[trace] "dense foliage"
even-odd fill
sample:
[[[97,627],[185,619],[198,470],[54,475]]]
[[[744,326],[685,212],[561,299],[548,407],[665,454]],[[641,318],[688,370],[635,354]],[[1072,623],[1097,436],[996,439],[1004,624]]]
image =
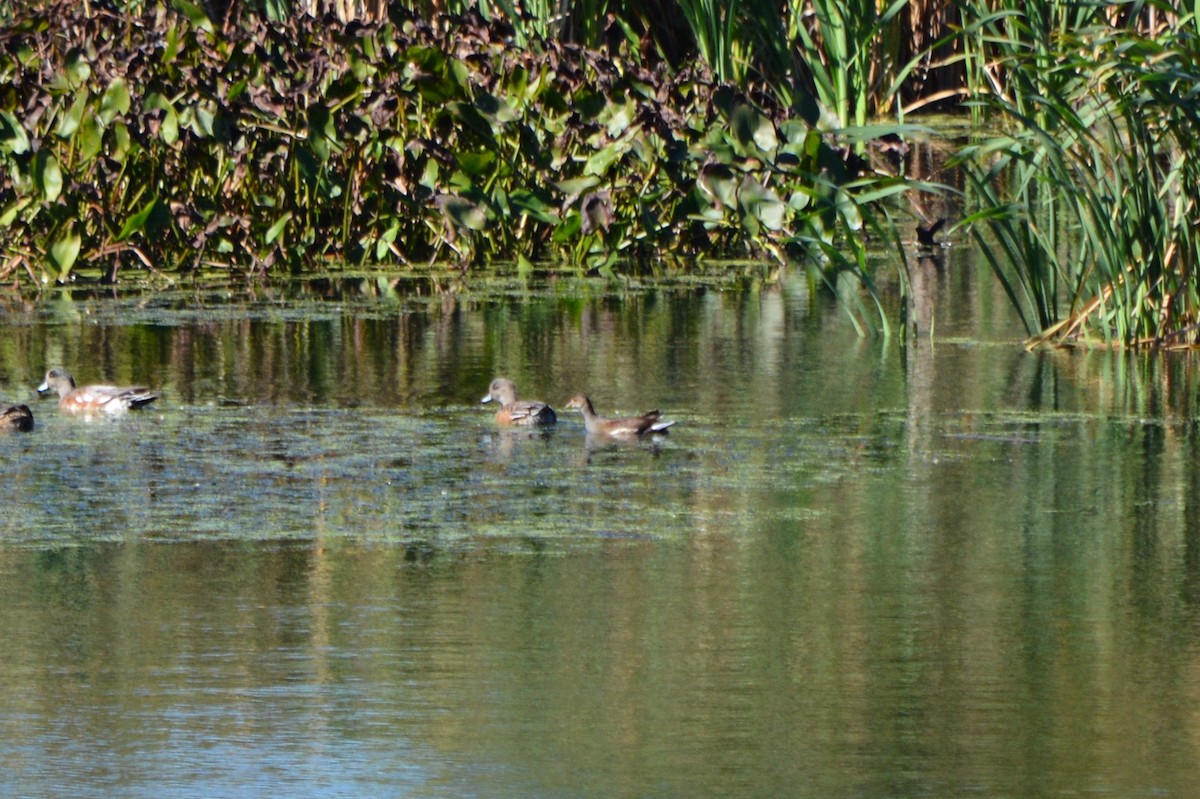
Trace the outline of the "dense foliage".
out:
[[[133,11],[95,0],[86,12],[69,0],[19,10],[0,36],[0,277],[22,270],[36,279],[67,280],[84,262],[98,266],[109,279],[131,264],[168,272],[213,266],[243,272],[331,263],[452,261],[465,265],[503,259],[526,264],[546,258],[608,270],[617,260],[747,253],[780,259],[815,247],[833,255],[860,246],[852,233],[863,224],[855,193],[869,190],[868,201],[904,189],[900,181],[865,172],[847,137],[836,143],[770,101],[717,82],[702,64],[676,70],[642,65],[627,36],[614,36],[611,48],[591,50],[550,40],[531,50],[511,47],[511,29],[475,14],[365,24],[299,15],[275,22],[250,14],[219,30],[198,5],[146,2]]]
[[[493,0],[200,0],[33,0],[0,12],[0,279],[68,280],[88,267],[108,280],[130,265],[171,274],[214,267],[238,274],[361,263],[564,263],[609,272],[619,263],[734,255],[777,260],[816,255],[829,285],[843,269],[871,287],[862,227],[873,223],[898,246],[892,197],[933,188],[904,178],[903,165],[872,145],[904,131],[902,107],[964,100],[998,136],[973,142],[958,153],[970,204],[965,221],[1037,342],[1099,341],[1117,347],[1200,343],[1197,129],[1200,33],[1196,12],[1163,0],[1092,4],[1069,0],[973,0],[937,5],[930,0],[747,0],[726,4],[702,0]],[[900,286],[907,287],[903,249],[898,247]]]

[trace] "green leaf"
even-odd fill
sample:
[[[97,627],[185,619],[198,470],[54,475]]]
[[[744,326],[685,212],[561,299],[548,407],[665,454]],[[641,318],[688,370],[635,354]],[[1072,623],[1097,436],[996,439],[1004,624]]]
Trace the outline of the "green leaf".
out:
[[[214,32],[214,27],[211,21],[201,6],[192,3],[185,0],[172,0],[172,5],[183,14],[193,26],[205,32],[210,34]]]
[[[309,145],[320,161],[324,162],[329,158],[331,151],[339,151],[332,113],[322,104],[314,104],[309,107],[307,117],[308,137]]]
[[[404,52],[402,58],[419,68],[421,72],[433,74],[440,73],[444,69],[447,55],[438,48],[425,45],[418,45],[409,48]]]
[[[375,251],[375,255],[376,261],[383,261],[386,255],[391,252],[391,247],[398,235],[400,230],[399,224],[392,224],[380,237],[376,242]]]
[[[506,86],[506,94],[512,97],[518,98],[522,100],[531,99],[526,97],[527,91],[530,84],[530,75],[528,69],[522,66],[516,66],[507,72],[503,79]]]
[[[473,132],[486,141],[491,141],[495,133],[491,121],[480,112],[475,106],[465,102],[457,101],[444,104],[445,111],[461,123],[461,126]]]
[[[52,203],[56,201],[61,193],[63,185],[63,177],[60,165],[55,157],[44,149],[36,155],[34,163],[34,176],[35,184],[48,202]]]
[[[729,167],[721,164],[709,163],[700,168],[697,178],[697,185],[703,194],[711,198],[717,208],[732,207],[736,202],[737,182],[733,172]]]
[[[812,199],[808,193],[802,189],[798,189],[789,197],[788,204],[789,208],[795,211],[801,211],[808,207]]]
[[[460,87],[448,78],[440,77],[435,77],[424,75],[417,80],[417,88],[422,99],[426,102],[438,105],[444,104],[449,101],[456,98],[460,99],[465,95]]]
[[[153,198],[139,211],[127,219],[117,237],[118,242],[126,240],[133,234],[142,230],[145,226],[146,222],[154,211],[158,202],[158,198]]]
[[[195,118],[198,132],[205,138],[212,138],[214,134],[216,118],[215,112],[209,107],[205,105],[200,105],[195,108]]]
[[[0,151],[10,154],[23,154],[29,150],[30,142],[22,124],[10,113],[6,111],[0,111]]]
[[[86,163],[96,157],[102,149],[103,141],[103,130],[97,117],[93,113],[84,117],[77,135],[78,152],[82,163]]]
[[[100,105],[99,116],[105,125],[109,125],[116,116],[128,113],[131,102],[128,88],[124,80],[118,77],[112,81],[102,97]]]
[[[175,60],[178,54],[180,46],[180,39],[179,28],[175,21],[172,21],[166,33],[166,45],[162,52],[161,64],[167,68],[168,74],[172,74],[173,70],[169,67]]]
[[[250,84],[248,79],[244,78],[237,81],[230,86],[226,95],[225,102],[232,103],[238,99],[246,90]]]
[[[853,231],[857,231],[862,228],[863,222],[861,212],[851,195],[843,189],[839,188],[836,193],[835,204],[837,211],[846,223],[848,228]]]
[[[441,194],[433,201],[444,216],[454,223],[456,227],[468,230],[481,230],[487,227],[487,211],[464,197],[459,197],[454,194]]]
[[[89,97],[87,90],[81,90],[68,110],[60,116],[55,132],[57,136],[63,139],[70,139],[79,128],[85,111]]]
[[[612,251],[601,255],[598,264],[595,258],[588,258],[589,264],[596,269],[599,275],[610,281],[615,281],[617,277],[614,267],[618,256],[618,252]]]
[[[160,124],[159,135],[166,144],[170,145],[178,141],[179,129],[179,120],[178,115],[172,103],[160,93],[152,93],[146,97],[143,106],[145,110],[163,110],[163,117]]]
[[[273,243],[281,234],[294,214],[289,210],[279,218],[268,230],[265,235],[265,243],[269,245]]]
[[[76,48],[69,53],[65,67],[64,73],[61,77],[61,82],[64,89],[68,91],[75,91],[83,87],[92,74],[89,62],[84,57],[84,53]]]
[[[571,179],[553,182],[554,187],[560,192],[570,197],[576,196],[598,185],[600,182],[599,178],[594,176]]]
[[[457,58],[450,61],[448,65],[448,71],[452,79],[463,89],[469,89],[471,80],[471,74],[466,64]]]
[[[113,126],[112,131],[111,157],[118,162],[123,163],[128,155],[132,145],[132,141],[127,127],[123,122],[118,122]]]
[[[496,159],[495,153],[489,151],[462,152],[455,157],[460,168],[466,175],[476,177],[485,174],[491,169]]]
[[[438,187],[438,183],[440,179],[440,169],[436,160],[430,159],[425,165],[419,184],[431,191],[436,191]]]
[[[32,202],[32,197],[27,196],[16,201],[5,208],[0,213],[0,227],[9,227],[16,218],[18,214]]]
[[[520,118],[520,114],[508,103],[490,93],[484,92],[477,97],[475,104],[479,111],[495,123],[498,123],[498,127],[502,127]]]
[[[735,108],[731,121],[731,127],[738,142],[745,148],[752,144],[760,150],[767,153],[772,153],[778,147],[778,140],[774,124],[771,120],[748,105],[742,105]]]
[[[632,124],[636,111],[632,103],[624,102],[609,102],[600,113],[597,118],[598,122],[606,127],[608,135],[612,138],[618,138]]]
[[[624,140],[618,140],[591,155],[585,164],[583,170],[584,174],[602,177],[606,174],[611,165],[619,161],[629,150],[629,143]]]
[[[555,225],[559,223],[559,217],[546,202],[528,190],[522,189],[516,189],[509,196],[509,202],[515,211],[526,214],[538,221],[548,224]]]
[[[582,220],[579,212],[572,212],[565,217],[555,229],[552,235],[552,240],[557,244],[564,244],[568,243],[577,237],[580,233],[582,225]]]
[[[58,277],[59,281],[65,279],[77,260],[81,247],[82,241],[80,236],[71,231],[52,245],[48,254],[50,260],[59,272]]]
[[[485,210],[476,204],[464,198],[452,195],[442,195],[436,199],[436,204],[442,210],[443,214],[449,218],[459,227],[476,231],[483,230],[487,225],[487,215]]]
[[[379,59],[379,46],[374,36],[364,35],[358,41],[359,45],[362,49],[363,55],[370,61],[375,61]]]
[[[179,113],[179,126],[192,131],[199,138],[204,139],[213,137],[215,118],[214,114],[206,105],[198,104],[191,107],[186,107]]]
[[[740,202],[747,213],[769,230],[780,231],[783,227],[786,206],[780,199],[773,189],[763,186],[755,179],[747,175],[742,182],[739,193]]]

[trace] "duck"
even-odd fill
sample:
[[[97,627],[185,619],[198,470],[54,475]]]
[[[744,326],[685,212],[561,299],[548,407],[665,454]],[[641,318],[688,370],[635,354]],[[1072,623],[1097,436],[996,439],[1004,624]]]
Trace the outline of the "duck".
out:
[[[37,389],[39,396],[44,396],[52,391],[58,394],[60,409],[74,413],[96,413],[119,414],[129,410],[139,408],[157,399],[159,395],[142,386],[123,387],[104,385],[91,385],[78,387],[70,373],[61,368],[53,368],[46,373],[45,380]]]
[[[34,426],[34,417],[29,407],[23,404],[7,406],[0,413],[0,433],[19,431],[26,432],[32,430]]]
[[[654,434],[666,434],[675,421],[662,419],[660,411],[653,410],[636,417],[618,418],[607,418],[597,415],[591,400],[585,394],[577,394],[566,403],[565,407],[569,409],[579,409],[584,417],[586,431],[589,436],[603,435],[618,438],[631,438]]]
[[[530,400],[518,400],[515,384],[507,378],[499,377],[491,381],[488,394],[482,398],[481,403],[498,402],[501,406],[495,415],[496,422],[501,425],[536,426],[554,425],[557,420],[554,410],[546,403]]]

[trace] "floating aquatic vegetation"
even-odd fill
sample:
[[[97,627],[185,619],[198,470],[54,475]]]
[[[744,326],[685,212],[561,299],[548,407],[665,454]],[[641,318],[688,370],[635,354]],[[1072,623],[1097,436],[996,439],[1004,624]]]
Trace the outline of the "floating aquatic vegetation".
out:
[[[366,24],[298,15],[276,22],[238,10],[220,27],[190,2],[148,2],[127,8],[100,1],[81,9],[72,2],[49,0],[23,6],[0,34],[0,279],[24,275],[34,282],[65,282],[88,270],[109,283],[130,270],[167,278],[216,270],[239,276],[307,272],[377,263],[409,265],[448,260],[461,268],[507,261],[523,271],[548,260],[611,275],[617,263],[737,255],[778,260],[816,251],[842,266],[843,239],[854,240],[862,223],[861,194],[876,200],[905,191],[904,184],[873,174],[846,139],[837,144],[778,105],[716,81],[702,64],[674,71],[644,65],[627,39],[599,51],[555,41],[515,50],[508,27],[472,14]]]

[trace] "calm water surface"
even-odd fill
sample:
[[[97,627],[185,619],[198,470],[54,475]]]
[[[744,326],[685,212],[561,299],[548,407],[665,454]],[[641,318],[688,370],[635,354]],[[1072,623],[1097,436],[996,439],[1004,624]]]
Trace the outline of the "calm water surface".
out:
[[[39,419],[33,434],[0,438],[0,795],[16,797],[731,797],[1194,797],[1200,749],[1200,436],[1194,359],[1024,353],[1004,302],[962,262],[927,272],[935,334],[903,350],[895,340],[857,338],[842,311],[809,294],[804,279],[665,283],[616,291],[603,283],[569,278],[443,295],[366,280],[222,294],[191,289],[151,298],[58,293],[0,301],[0,401],[29,401]],[[578,416],[564,412],[557,430],[532,435],[498,432],[480,399],[494,375],[512,376],[524,395],[558,403],[584,389],[603,413],[660,407],[680,424],[659,445],[588,443]],[[82,381],[146,382],[164,395],[149,411],[113,421],[66,418],[31,392],[48,366],[65,365]]]

